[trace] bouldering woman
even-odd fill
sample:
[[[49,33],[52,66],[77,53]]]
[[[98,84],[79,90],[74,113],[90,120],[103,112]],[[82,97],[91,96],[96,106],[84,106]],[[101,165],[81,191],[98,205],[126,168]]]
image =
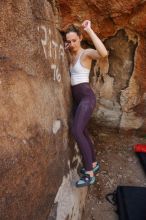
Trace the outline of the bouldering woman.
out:
[[[72,133],[77,143],[81,153],[83,160],[84,167],[80,171],[82,175],[80,179],[76,182],[76,186],[79,187],[87,186],[95,183],[95,174],[99,168],[99,164],[97,163],[93,144],[88,134],[87,129],[87,125],[91,116],[93,111],[96,104],[96,98],[89,84],[89,76],[91,65],[92,60],[97,60],[103,57],[107,57],[108,53],[105,47],[102,42],[94,32],[91,27],[91,23],[89,20],[85,20],[82,24],[82,28],[87,32],[93,42],[96,49],[89,48],[84,50],[81,45],[82,35],[80,29],[73,25],[69,26],[66,32],[66,36],[65,49],[69,51],[70,57],[70,65],[71,87],[72,93],[76,106],[75,111],[72,128]]]

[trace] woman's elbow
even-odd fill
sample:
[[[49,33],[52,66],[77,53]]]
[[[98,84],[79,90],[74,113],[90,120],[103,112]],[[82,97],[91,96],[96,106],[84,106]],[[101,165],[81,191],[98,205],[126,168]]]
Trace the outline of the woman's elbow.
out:
[[[106,50],[102,52],[101,56],[104,58],[108,57],[109,54],[107,50]]]

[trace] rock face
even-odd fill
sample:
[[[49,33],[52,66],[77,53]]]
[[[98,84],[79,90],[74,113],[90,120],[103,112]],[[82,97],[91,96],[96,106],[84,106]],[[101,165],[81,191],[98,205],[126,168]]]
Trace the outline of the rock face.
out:
[[[69,121],[71,104],[70,100],[70,84],[66,58],[62,38],[56,27],[59,21],[57,15],[55,18],[52,8],[53,2],[50,3],[45,0],[32,1],[24,0],[20,1],[14,0],[1,1],[0,20],[0,102],[1,107],[0,110],[0,172],[2,191],[0,193],[0,219],[24,219],[22,220],[35,219],[41,220],[48,219],[59,219],[59,215],[63,220],[73,215],[75,220],[81,215],[81,211],[86,193],[86,189],[79,192],[75,189],[73,182],[78,178],[76,169],[80,161],[78,154],[74,148],[74,143],[69,134]],[[72,192],[72,196],[67,196]]]
[[[94,74],[91,78],[93,83],[92,85],[97,97],[97,108],[94,114],[94,119],[97,120],[97,125],[128,129],[146,129],[146,61],[146,2],[138,0],[128,1],[108,1],[82,0],[78,1],[52,0],[20,0],[1,0],[0,21],[0,132],[0,176],[2,189],[0,193],[0,219],[5,220],[13,219],[36,220],[76,220],[80,219],[87,189],[77,190],[74,186],[75,182],[78,177],[77,171],[80,161],[79,153],[77,147],[69,134],[71,101],[70,86],[67,61],[64,49],[62,38],[58,29],[63,30],[70,23],[80,24],[85,19],[91,19],[95,31],[104,42],[109,52],[109,70],[100,71],[97,65],[94,69]],[[85,42],[92,44],[89,38],[85,35]],[[104,67],[104,61],[99,64]]]
[[[146,1],[139,0],[127,1],[123,0],[115,1],[91,0],[71,1],[59,0],[61,15],[62,13],[62,29],[64,30],[69,24],[73,23],[80,26],[84,19],[90,19],[94,30],[97,34],[104,42],[109,52],[109,70],[107,74],[101,74],[97,69],[94,75],[94,90],[96,91],[97,101],[97,108],[94,117],[97,121],[97,125],[128,129],[138,129],[145,130],[146,128],[145,114],[146,102],[146,65],[145,61],[146,57]],[[84,34],[85,41],[89,44],[93,44],[87,35],[88,34]]]

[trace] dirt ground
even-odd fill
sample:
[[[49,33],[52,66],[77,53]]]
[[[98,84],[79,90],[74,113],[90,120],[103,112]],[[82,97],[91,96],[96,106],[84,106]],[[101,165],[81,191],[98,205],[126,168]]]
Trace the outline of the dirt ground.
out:
[[[146,177],[139,161],[133,150],[133,146],[138,143],[146,143],[145,134],[135,134],[131,132],[120,132],[116,130],[110,131],[112,130],[93,129],[91,128],[92,132],[92,136],[96,147],[96,151],[98,161],[100,165],[100,170],[96,176],[97,180],[95,184],[89,187],[85,208],[83,213],[82,220],[118,220],[118,216],[115,211],[116,207],[111,204],[105,199],[105,195],[114,191],[118,185],[146,186]]]

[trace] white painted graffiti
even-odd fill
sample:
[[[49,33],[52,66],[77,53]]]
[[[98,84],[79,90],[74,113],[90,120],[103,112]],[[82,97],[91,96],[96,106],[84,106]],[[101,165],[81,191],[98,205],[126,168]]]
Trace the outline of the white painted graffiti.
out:
[[[51,68],[54,72],[53,73],[54,77],[53,78],[54,82],[56,79],[59,83],[61,80],[61,74],[59,72],[59,67],[58,69],[57,65],[53,64],[51,64]]]
[[[59,64],[57,64],[57,61],[58,59],[64,61],[64,48],[62,44],[59,44],[54,40],[52,35],[53,35],[50,28],[47,30],[47,28],[43,25],[42,25],[38,27],[38,32],[43,31],[43,38],[41,38],[41,42],[43,49],[46,60],[47,59],[51,58],[52,62],[51,64],[51,68],[53,71],[53,80],[56,81],[56,79],[59,83],[61,80],[61,75],[59,69]]]
[[[41,39],[41,41],[43,48],[46,60],[47,58],[47,47],[46,49],[47,43],[47,31],[45,27],[44,26],[40,26],[39,28],[38,26],[38,30],[39,32],[40,28],[44,31],[44,39]]]

